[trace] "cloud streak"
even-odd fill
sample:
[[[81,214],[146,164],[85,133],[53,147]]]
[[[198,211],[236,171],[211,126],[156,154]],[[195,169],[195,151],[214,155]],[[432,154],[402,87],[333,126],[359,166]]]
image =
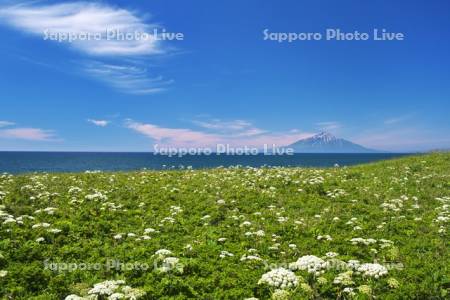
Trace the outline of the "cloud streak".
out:
[[[320,130],[325,131],[334,131],[339,129],[343,126],[338,122],[334,121],[331,121],[327,122],[319,122],[315,124]]]
[[[146,136],[159,143],[164,144],[178,146],[188,146],[211,145],[219,142],[220,140],[219,136],[189,129],[177,128],[167,128],[158,126],[153,124],[136,122],[132,120],[126,120],[126,127]]]
[[[376,125],[368,129],[361,130],[353,136],[352,140],[358,143],[363,144],[370,148],[395,152],[407,152],[428,151],[434,149],[448,149],[450,143],[450,139],[443,128],[432,130],[421,124],[420,119],[413,119],[415,113],[409,113],[389,118],[382,120]]]
[[[90,34],[92,38],[83,40],[78,39],[68,43],[70,47],[89,55],[130,56],[159,54],[163,52],[160,43],[152,34],[152,30],[159,27],[155,24],[147,24],[145,20],[132,11],[106,5],[101,3],[79,2],[69,2],[60,4],[47,5],[29,4],[21,4],[0,8],[0,15],[5,23],[22,31],[44,38],[45,32],[50,33],[72,35]],[[145,40],[141,39],[106,39],[106,30],[118,30],[123,33],[132,33],[136,32],[147,33],[153,38]],[[100,39],[93,39],[97,36],[103,37]]]
[[[144,95],[156,93],[166,90],[166,87],[173,82],[170,80],[165,80],[160,76],[152,78],[149,77],[146,69],[130,65],[108,64],[93,61],[84,63],[84,72],[94,79],[100,80],[108,84],[116,89],[125,93],[139,95]]]
[[[90,61],[82,63],[83,73],[90,77],[103,82],[122,92],[137,95],[146,95],[163,91],[171,81],[158,76],[151,76],[147,69],[142,67],[144,58],[167,53],[162,43],[155,34],[154,29],[160,29],[160,25],[148,23],[147,18],[143,17],[136,12],[98,2],[65,2],[67,3],[45,5],[38,3],[13,5],[0,7],[0,22],[30,35],[41,38],[47,42],[61,43],[86,56],[91,57]],[[124,37],[128,34],[135,36],[135,33],[144,34],[146,38],[111,38],[106,32],[120,31]],[[83,37],[89,38],[56,41],[55,37]],[[104,60],[114,61],[105,64]]]
[[[106,127],[110,122],[111,121],[103,120],[87,119],[87,123],[88,122],[100,127]]]
[[[15,124],[15,123],[7,121],[0,121],[0,128],[5,127],[11,126]]]
[[[405,115],[391,118],[384,120],[384,125],[392,125],[396,124],[401,123],[411,118],[412,116],[412,114],[407,114],[409,115]]]
[[[447,148],[450,143],[450,139],[444,135],[417,128],[397,128],[393,129],[381,129],[366,131],[353,138],[354,141],[374,149],[397,152],[406,152],[427,151],[431,149],[442,149]]]
[[[209,129],[214,128],[214,132],[208,131],[208,132],[186,128],[174,128],[162,127],[154,124],[137,122],[129,119],[124,123],[126,127],[149,138],[161,146],[182,147],[211,147],[215,148],[217,144],[227,144],[231,146],[244,146],[261,148],[265,145],[274,145],[279,147],[288,145],[302,138],[308,137],[312,135],[311,133],[293,132],[269,132],[256,128],[249,123],[231,122],[221,123],[228,131],[224,132],[222,127],[218,125],[219,122],[206,123],[204,127]],[[233,133],[229,131],[230,127],[237,131]],[[233,126],[240,123],[242,126]]]
[[[225,121],[218,119],[213,119],[211,120],[203,121],[193,120],[192,123],[202,128],[212,131],[218,132],[222,134],[231,134],[235,136],[253,136],[262,134],[267,131],[254,127],[250,122],[243,120],[237,120]]]
[[[56,137],[53,131],[49,130],[46,130],[38,128],[14,128],[10,129],[6,129],[0,130],[0,138],[14,139],[34,141],[54,141]]]

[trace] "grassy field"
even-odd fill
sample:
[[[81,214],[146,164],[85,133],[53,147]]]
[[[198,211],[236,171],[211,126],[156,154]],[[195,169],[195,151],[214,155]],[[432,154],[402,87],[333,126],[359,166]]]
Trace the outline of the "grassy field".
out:
[[[449,253],[450,191],[450,153],[415,156],[354,167],[338,167],[325,169],[279,168],[222,168],[209,170],[149,171],[122,173],[107,173],[0,175],[0,298],[6,299],[286,299],[450,299]]]

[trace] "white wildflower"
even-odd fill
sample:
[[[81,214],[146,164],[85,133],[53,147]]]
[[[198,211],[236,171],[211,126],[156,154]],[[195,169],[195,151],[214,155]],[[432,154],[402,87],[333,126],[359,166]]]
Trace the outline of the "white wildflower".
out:
[[[378,278],[387,274],[388,274],[388,272],[387,268],[379,264],[375,263],[365,263],[367,264],[363,264],[358,267],[357,271],[362,273],[363,275],[364,276]]]
[[[266,273],[262,275],[261,279],[259,280],[258,284],[266,284],[273,287],[281,289],[288,289],[295,288],[298,284],[298,280],[296,276],[292,271],[282,268],[277,268]]]
[[[320,275],[320,274],[324,273],[324,269],[328,268],[329,264],[327,262],[320,258],[313,255],[307,255],[301,257],[295,262],[291,264],[290,265],[290,269],[295,270],[305,270],[316,275]]]
[[[233,257],[235,255],[227,251],[221,251],[220,255],[218,256],[221,258],[229,257]]]

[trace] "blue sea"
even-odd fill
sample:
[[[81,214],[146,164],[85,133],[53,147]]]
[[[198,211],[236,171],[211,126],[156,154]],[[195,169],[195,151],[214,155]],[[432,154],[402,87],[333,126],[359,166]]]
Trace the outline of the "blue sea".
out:
[[[336,164],[340,166],[347,166],[400,157],[408,154],[390,154],[386,153],[366,154],[305,154],[283,155],[219,155],[215,154],[207,155],[188,155],[180,157],[172,157],[150,153],[117,153],[71,152],[0,152],[0,173],[7,172],[12,174],[35,172],[80,172],[88,170],[117,171],[124,171],[148,169],[156,170],[185,168],[189,166],[195,169],[233,166],[239,165],[257,167],[263,166],[306,167],[330,167]]]

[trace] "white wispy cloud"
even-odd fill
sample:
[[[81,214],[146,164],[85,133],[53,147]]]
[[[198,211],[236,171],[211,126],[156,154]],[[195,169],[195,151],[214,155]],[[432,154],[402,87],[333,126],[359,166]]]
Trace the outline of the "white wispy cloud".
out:
[[[265,144],[270,145],[274,144],[276,147],[286,146],[302,138],[308,137],[312,135],[311,133],[301,132],[270,132],[262,130],[256,134],[250,134],[246,133],[245,128],[252,127],[251,123],[245,125],[243,130],[244,134],[228,133],[223,132],[221,128],[213,126],[217,131],[213,132],[209,131],[208,132],[186,128],[172,128],[164,127],[149,123],[143,123],[129,119],[125,121],[125,127],[146,136],[160,145],[178,147],[214,147],[218,144],[228,144],[232,146],[240,147],[244,146],[262,148]],[[211,129],[211,126],[206,125],[205,128]],[[239,132],[242,128],[237,128]]]
[[[11,129],[6,129],[0,130],[0,138],[17,139],[23,140],[38,141],[52,141],[56,139],[55,133],[51,130],[46,130],[38,128],[13,128]]]
[[[210,119],[212,120],[201,121],[197,120],[193,120],[192,123],[202,128],[217,132],[224,134],[232,134],[235,136],[250,136],[259,135],[265,133],[266,131],[256,127],[250,122],[243,120],[237,120],[225,121],[218,119]]]
[[[0,6],[0,24],[4,24],[28,34],[43,39],[49,37],[46,42],[60,43],[86,56],[91,57],[90,61],[82,60],[81,64],[84,74],[108,84],[122,92],[138,95],[145,95],[165,90],[171,80],[164,80],[159,76],[151,75],[147,68],[142,67],[145,63],[145,59],[153,56],[168,53],[162,41],[157,39],[153,30],[160,28],[159,24],[149,23],[147,18],[137,12],[98,2],[68,2],[57,4],[44,4],[40,2],[32,2],[6,6]],[[117,30],[124,34],[145,34],[146,38],[125,38],[115,39],[107,38],[107,32]],[[54,41],[54,37],[73,36],[79,36],[84,34],[91,38],[75,39],[71,41]],[[105,64],[105,60],[114,61]]]
[[[420,118],[413,118],[417,115],[414,113],[405,113],[405,114],[381,120],[370,128],[361,130],[352,137],[352,141],[362,144],[370,148],[396,152],[407,152],[426,151],[434,149],[448,149],[450,146],[450,139],[444,128],[441,128],[432,130],[421,122]]]
[[[106,39],[106,30],[119,30],[124,33],[132,33],[136,32],[147,33],[153,38],[153,29],[158,28],[157,24],[148,24],[145,19],[134,12],[124,9],[97,2],[69,2],[58,4],[44,5],[35,2],[30,4],[19,4],[0,8],[0,16],[3,22],[25,32],[44,38],[46,33],[52,33],[72,35],[89,34],[93,37],[98,36],[104,37],[100,39],[91,38],[83,40],[79,39],[67,43],[70,47],[90,55],[119,55],[126,56],[159,54],[163,52],[160,42],[154,38],[145,40],[141,39]]]
[[[165,90],[168,85],[173,82],[170,80],[165,80],[160,76],[150,78],[146,69],[131,65],[108,64],[94,61],[84,62],[84,71],[90,76],[95,79],[100,80],[125,93],[143,95],[157,93]]]
[[[241,120],[223,121],[219,119],[211,119],[213,120],[204,121],[200,121],[196,120],[192,121],[193,123],[198,125],[198,126],[210,129],[229,129],[236,130],[243,129],[247,127],[251,126],[251,123],[247,121]]]
[[[427,151],[427,150],[443,148],[449,148],[450,144],[450,138],[444,134],[427,130],[421,128],[403,127],[388,129],[382,128],[374,129],[362,132],[358,135],[352,138],[352,141],[359,143],[371,148],[388,151],[401,152]]]
[[[334,121],[329,121],[325,122],[319,122],[315,124],[320,130],[327,131],[335,131],[341,128],[342,127],[341,123]]]
[[[412,116],[412,114],[408,114],[406,115],[405,115],[389,118],[383,121],[385,122],[382,122],[386,125],[392,125],[400,123],[405,121],[411,118]]]
[[[15,123],[7,121],[0,121],[0,128],[2,127],[6,127],[14,125]]]
[[[216,135],[193,130],[189,129],[179,128],[167,128],[152,124],[146,123],[137,122],[132,120],[126,120],[125,126],[128,128],[146,136],[159,143],[170,145],[186,146],[205,145],[209,145],[221,142],[220,141],[220,138]]]
[[[106,127],[110,122],[111,121],[104,120],[88,119],[87,120],[88,122],[93,124],[97,126],[104,127]]]

